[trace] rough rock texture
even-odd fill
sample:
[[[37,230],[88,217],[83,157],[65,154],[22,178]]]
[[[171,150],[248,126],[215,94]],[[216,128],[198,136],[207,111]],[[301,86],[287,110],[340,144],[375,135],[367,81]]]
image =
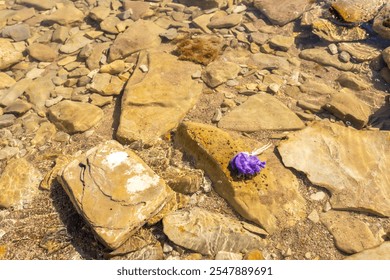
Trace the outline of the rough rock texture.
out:
[[[83,32],[79,32],[71,36],[67,39],[65,44],[63,44],[60,48],[60,52],[65,53],[72,53],[77,51],[81,49],[85,46],[92,42],[91,40],[87,38]]]
[[[184,150],[187,153],[195,158],[196,166],[205,170],[213,182],[213,187],[218,194],[227,200],[232,207],[241,215],[245,218],[261,226],[270,233],[278,229],[289,227],[293,225],[305,216],[305,206],[304,200],[298,192],[298,184],[292,173],[285,169],[271,152],[265,154],[261,156],[261,160],[265,160],[267,164],[266,168],[258,175],[249,179],[245,179],[239,178],[229,170],[229,161],[239,152],[251,150],[239,139],[235,140],[227,133],[213,126],[197,123],[187,122],[180,125],[177,132],[177,142]]]
[[[7,93],[2,97],[0,97],[0,105],[4,106],[8,106],[12,104],[19,97],[26,91],[31,84],[32,80],[30,79],[21,79],[16,83],[4,92]]]
[[[239,131],[251,132],[263,130],[294,130],[301,129],[305,127],[304,123],[299,118],[299,117],[276,98],[268,94],[258,94],[253,96],[252,96],[244,103],[223,116],[218,125],[221,128]]]
[[[11,38],[15,41],[17,42],[27,40],[31,35],[29,25],[25,24],[15,24],[17,25],[8,26],[2,29],[2,36],[5,37]]]
[[[371,86],[370,85],[367,81],[362,79],[358,76],[352,73],[347,73],[349,72],[341,74],[337,79],[337,82],[339,82],[341,86],[349,88],[353,90],[359,91],[367,89]]]
[[[24,5],[33,7],[39,10],[48,10],[54,7],[56,2],[57,1],[51,0],[17,0],[16,3]]]
[[[94,92],[96,92],[104,96],[116,95],[120,94],[124,85],[124,83],[121,79],[114,75],[111,75],[107,73],[99,73],[94,76],[94,77],[91,84],[90,83],[89,88]]]
[[[166,31],[154,23],[149,21],[139,20],[129,26],[126,31],[118,35],[116,39],[110,48],[109,55],[109,60],[112,61],[119,59],[124,58],[135,52],[146,49],[156,47],[160,45],[161,41],[159,34]],[[146,33],[149,36],[145,36]]]
[[[65,100],[53,106],[49,109],[48,114],[50,121],[54,123],[58,129],[62,130],[68,133],[73,133],[86,131],[96,125],[103,117],[103,111],[99,108],[91,104],[71,101]]]
[[[227,6],[228,0],[185,0],[180,0],[177,2],[190,6],[197,6],[203,9],[222,8]]]
[[[285,71],[290,69],[290,67],[289,63],[285,57],[279,57],[271,54],[258,53],[251,55],[251,56],[248,60],[247,64],[250,65],[254,65],[260,70],[265,69],[269,70],[278,69],[283,70]]]
[[[367,225],[347,212],[343,211],[331,211],[321,214],[320,219],[322,223],[326,226],[333,236],[335,240],[335,246],[346,253],[350,254],[357,253],[366,249],[372,248],[377,246],[381,244],[383,240],[380,240],[375,236]]]
[[[328,189],[332,195],[330,201],[333,209],[347,209],[372,213],[382,216],[390,216],[390,176],[387,171],[390,167],[390,159],[387,155],[387,151],[390,144],[390,133],[382,131],[358,131],[352,128],[347,128],[334,123],[321,122],[289,135],[289,139],[281,144],[278,148],[280,154],[285,165],[304,172],[312,183]]]
[[[307,49],[303,50],[300,54],[300,58],[316,62],[324,66],[331,66],[337,69],[344,71],[350,71],[355,72],[359,70],[359,66],[350,62],[344,63],[338,60],[337,56],[333,56],[323,49],[316,48],[314,49]]]
[[[313,33],[325,40],[331,42],[344,42],[359,41],[364,40],[368,38],[368,33],[362,28],[357,26],[351,27],[340,26],[328,20],[324,19],[317,19],[312,23]]]
[[[385,2],[385,0],[372,0],[368,2],[365,0],[336,0],[332,5],[332,7],[343,20],[347,22],[356,23],[366,22],[372,20],[378,12]]]
[[[204,82],[208,85],[213,88],[218,86],[230,79],[232,79],[236,78],[240,70],[240,67],[236,64],[231,62],[223,61],[215,61],[211,63],[210,63],[205,69],[202,75],[202,78]]]
[[[83,12],[78,9],[72,5],[66,5],[56,11],[45,18],[44,21],[51,24],[57,23],[61,25],[76,25],[82,22],[85,16],[84,16]]]
[[[371,61],[379,57],[381,53],[379,49],[377,47],[364,44],[356,42],[346,42],[344,43],[339,43],[338,46],[339,51],[345,51],[349,53],[357,62],[370,61]]]
[[[351,90],[347,89],[342,89],[341,91],[332,96],[331,101],[324,108],[329,111],[339,118],[345,122],[349,122],[356,128],[360,129],[367,124],[371,111],[370,107],[357,97]]]
[[[18,208],[22,207],[23,203],[31,201],[33,197],[37,192],[39,183],[42,178],[40,172],[30,163],[24,158],[10,160],[1,175],[0,180],[0,208],[7,208],[12,206]]]
[[[389,260],[390,258],[390,242],[385,242],[379,246],[375,248],[365,250],[361,252],[350,256],[345,258],[345,260]]]
[[[188,210],[179,210],[165,216],[163,220],[163,226],[164,232],[172,242],[201,254],[214,256],[220,251],[238,253],[253,249],[260,249],[264,247],[265,241],[258,236],[244,229],[241,223],[217,213],[213,213],[203,209],[196,207]]]
[[[141,1],[138,1],[128,0],[123,2],[123,7],[125,11],[131,9],[132,12],[130,18],[135,21],[140,20],[138,19],[143,18],[143,16],[149,14],[151,10],[150,9],[150,3]]]
[[[373,24],[373,30],[379,34],[382,38],[386,39],[390,39],[390,27],[389,23],[390,13],[390,3],[387,3],[381,10],[377,16],[375,18]]]
[[[0,72],[0,90],[3,89],[8,88],[14,85],[16,82],[13,78],[6,74],[7,73]]]
[[[47,62],[51,62],[55,60],[57,58],[57,54],[55,50],[44,44],[37,43],[30,45],[27,49],[27,50],[30,56],[39,61]]]
[[[147,143],[153,142],[159,137],[175,127],[184,116],[188,110],[192,108],[198,99],[202,89],[202,85],[192,79],[190,76],[201,68],[193,63],[182,61],[178,61],[176,57],[165,53],[147,53],[139,64],[148,64],[148,72],[145,74],[138,70],[133,75],[127,84],[122,99],[122,104],[119,128],[117,132],[118,139],[122,142],[130,142],[136,140],[141,140]]]
[[[50,94],[54,89],[54,85],[52,82],[52,76],[50,75],[45,75],[47,76],[40,77],[32,81],[29,85],[25,92],[25,94],[28,98],[29,102],[36,106],[39,110],[43,109],[45,105],[45,101],[50,98]]]
[[[242,15],[240,14],[231,14],[223,17],[219,17],[216,19],[211,21],[207,26],[209,28],[213,29],[213,28],[217,29],[222,28],[230,28],[235,26],[242,22]]]
[[[300,17],[305,10],[309,7],[310,0],[297,0],[293,1],[287,0],[279,0],[276,6],[275,1],[271,0],[254,0],[254,6],[261,12],[274,24],[282,26]]]
[[[17,63],[23,59],[23,56],[21,51],[16,50],[12,43],[7,39],[0,38],[0,70],[3,70]]]
[[[161,178],[157,175],[134,153],[130,150],[125,148],[116,141],[111,140],[101,144],[87,152],[64,167],[58,177],[63,187],[77,210],[92,228],[97,237],[107,246],[112,249],[116,249],[121,245],[138,229],[162,209],[166,202],[171,199],[172,193]]]

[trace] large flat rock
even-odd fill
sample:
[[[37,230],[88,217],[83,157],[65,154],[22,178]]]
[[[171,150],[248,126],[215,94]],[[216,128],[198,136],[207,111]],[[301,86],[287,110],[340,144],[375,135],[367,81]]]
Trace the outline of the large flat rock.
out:
[[[223,117],[217,125],[221,128],[238,131],[253,132],[263,130],[295,130],[304,128],[306,126],[297,115],[276,98],[268,94],[262,93],[250,97],[246,102],[232,110]]]
[[[134,152],[125,148],[116,141],[111,140],[96,146],[68,164],[60,172],[58,178],[76,209],[92,228],[94,232],[101,242],[111,249],[116,249],[126,241],[130,236],[163,208],[167,201],[171,199],[173,193],[161,178],[149,168]]]
[[[375,236],[366,223],[353,216],[352,214],[345,211],[328,211],[328,212],[321,214],[320,217],[321,222],[325,225],[334,237],[336,247],[342,251],[349,254],[357,253],[367,249],[375,247],[381,244],[382,240]]]
[[[310,0],[296,0],[292,1],[288,0],[280,0],[276,2],[273,0],[254,0],[254,6],[269,19],[271,23],[276,24],[282,26],[300,17],[303,13],[309,6],[311,2]]]
[[[204,169],[212,181],[214,190],[222,197],[241,215],[245,218],[261,226],[270,233],[293,226],[306,216],[306,208],[304,200],[298,191],[298,183],[295,177],[289,170],[285,168],[270,150],[260,156],[261,160],[267,162],[266,168],[262,170],[260,174],[248,179],[240,179],[229,170],[229,162],[237,153],[251,150],[241,138],[235,139],[226,132],[213,126],[199,123],[185,122],[178,127],[176,138],[178,145],[182,147],[185,152],[193,157],[198,168]]]
[[[304,172],[312,183],[325,188],[331,192],[331,204],[334,209],[347,209],[366,212],[388,217],[390,216],[390,175],[388,171],[390,167],[390,157],[388,152],[390,144],[390,133],[385,131],[361,131],[328,122],[319,122],[298,132],[289,135],[289,139],[281,143],[278,149],[285,166]]]
[[[265,245],[265,241],[258,236],[246,230],[240,222],[224,216],[222,214],[210,212],[200,208],[196,207],[188,210],[179,210],[169,214],[163,218],[163,224],[164,232],[172,242],[179,245],[204,255],[208,255],[215,256],[219,251],[223,251],[237,253],[245,252],[254,249],[262,249]]]
[[[109,60],[112,61],[126,57],[133,53],[146,49],[157,47],[160,45],[161,41],[159,34],[163,33],[165,30],[154,23],[150,21],[138,20],[129,26],[123,34],[119,34],[110,48],[109,55]]]
[[[72,133],[83,132],[91,128],[97,124],[103,117],[103,111],[98,107],[94,105],[88,103],[84,103],[65,100],[49,108],[48,114],[50,121],[55,124],[57,128],[64,131],[68,133]]]
[[[356,94],[351,90],[344,88],[339,92],[333,95],[330,102],[324,108],[329,111],[339,118],[345,122],[350,122],[355,128],[360,129],[367,124],[369,117],[371,114],[371,110],[369,106],[356,96]]]
[[[345,260],[389,260],[390,258],[390,242],[385,242],[380,245],[380,246],[362,251],[362,252],[355,254],[345,258]]]
[[[166,53],[158,52],[146,53],[143,60],[141,57],[141,64],[148,65],[148,72],[145,74],[139,70],[134,73],[126,85],[122,99],[122,104],[119,128],[117,132],[117,138],[122,142],[131,142],[137,140],[141,140],[146,143],[152,143],[159,137],[177,126],[180,121],[190,109],[194,106],[198,99],[202,90],[202,85],[196,81],[192,80],[191,75],[200,70],[200,66],[194,64],[186,61],[179,61],[176,57]]]
[[[56,1],[52,0],[17,0],[16,2],[19,4],[24,5],[29,7],[33,7],[38,10],[48,10],[54,7],[56,3]]]

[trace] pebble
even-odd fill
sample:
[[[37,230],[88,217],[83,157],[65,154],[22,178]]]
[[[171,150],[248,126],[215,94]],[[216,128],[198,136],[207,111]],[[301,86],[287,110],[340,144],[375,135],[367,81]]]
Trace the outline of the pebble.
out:
[[[330,52],[332,55],[336,55],[338,52],[338,48],[336,44],[332,43],[333,44],[328,45],[328,48]]]
[[[275,83],[271,83],[268,87],[268,91],[273,94],[275,94],[279,92],[280,86],[280,85]]]
[[[308,215],[308,219],[313,222],[316,223],[317,223],[321,220],[320,219],[318,212],[315,210],[314,210]]]
[[[139,68],[143,73],[147,73],[149,70],[148,66],[143,64],[144,65],[140,65]]]
[[[306,255],[304,255],[306,259],[311,259],[312,257],[312,253],[308,252],[306,253],[304,254]]]
[[[326,198],[326,193],[324,192],[321,191],[317,192],[313,194],[310,195],[310,199],[316,201],[320,201]]]
[[[164,243],[163,248],[163,252],[165,253],[169,253],[173,251],[173,247],[168,244],[169,243]]]
[[[340,51],[339,57],[340,61],[344,62],[346,63],[350,61],[351,57],[351,56],[348,52],[344,51],[343,51],[341,53]]]
[[[325,204],[323,211],[326,212],[330,211],[332,208],[330,203],[329,202],[328,200]]]
[[[190,76],[194,79],[202,78],[201,77],[202,73],[201,70],[198,70]]]
[[[212,121],[213,122],[215,123],[220,121],[222,117],[222,112],[220,108],[217,108],[213,116]]]
[[[231,79],[227,81],[226,84],[226,85],[230,87],[234,87],[239,85],[239,81],[235,79]]]

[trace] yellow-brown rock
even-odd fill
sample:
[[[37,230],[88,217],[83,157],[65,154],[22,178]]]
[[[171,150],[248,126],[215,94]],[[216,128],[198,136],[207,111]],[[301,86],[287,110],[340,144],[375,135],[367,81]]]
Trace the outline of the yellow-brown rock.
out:
[[[10,40],[6,39],[0,38],[0,70],[3,70],[17,63],[23,59],[23,55],[21,51],[16,50],[14,46],[11,42]]]
[[[220,251],[239,253],[242,251],[265,247],[265,241],[258,236],[245,230],[242,226],[240,222],[226,217],[222,214],[210,212],[200,208],[196,207],[191,209],[179,210],[164,217],[163,222],[164,232],[172,242],[179,245],[204,255],[214,256]]]
[[[345,88],[339,92],[332,96],[331,100],[324,108],[332,113],[337,117],[345,122],[349,122],[356,128],[360,129],[367,124],[371,111],[370,107],[355,95],[353,91],[349,89]]]
[[[198,99],[202,89],[202,85],[192,79],[190,75],[200,70],[200,66],[194,64],[186,61],[179,61],[176,57],[166,53],[159,52],[147,53],[143,58],[140,58],[140,64],[147,65],[148,71],[146,74],[139,70],[133,73],[125,88],[122,100],[122,104],[120,122],[117,133],[117,138],[123,143],[131,142],[137,140],[141,140],[145,143],[152,143],[171,129],[175,128],[188,111],[194,106]]]
[[[41,179],[41,175],[39,171],[30,163],[24,158],[14,159],[8,162],[8,163],[1,175],[0,180],[0,208],[17,207],[21,207],[23,203],[31,201],[33,197],[37,192],[39,183]]]
[[[64,131],[68,133],[74,133],[86,131],[94,126],[102,119],[103,115],[103,111],[98,107],[91,104],[71,101],[65,100],[51,107],[48,112],[50,121],[55,124],[57,128]]]
[[[70,198],[75,208],[91,227],[98,238],[103,244],[112,249],[118,248],[149,219],[158,213],[171,198],[173,193],[161,178],[156,174],[134,153],[130,150],[125,148],[117,142],[113,140],[101,144],[90,150],[65,166],[57,178]]]
[[[160,45],[161,41],[159,34],[166,31],[151,21],[138,20],[132,24],[128,27],[126,31],[118,35],[116,39],[110,48],[109,57],[109,61],[113,61],[119,59],[124,58],[135,52],[146,49],[151,48],[157,47]]]
[[[326,226],[334,238],[336,247],[342,251],[350,254],[357,253],[366,249],[372,248],[377,246],[381,244],[382,240],[377,237],[375,237],[373,233],[370,229],[367,224],[352,215],[346,211],[328,211],[328,212],[321,214],[320,218],[322,223]]]
[[[364,0],[336,0],[332,5],[332,7],[336,12],[344,21],[352,23],[360,23],[369,21],[373,19],[385,2],[384,0],[372,0],[368,1]]]
[[[368,249],[358,253],[345,258],[345,260],[387,260],[387,262],[390,258],[390,242],[388,241],[381,244],[381,245],[374,248]]]
[[[203,168],[213,182],[213,187],[218,194],[227,200],[230,205],[241,215],[245,218],[261,226],[269,233],[292,226],[305,216],[305,202],[298,190],[298,182],[292,173],[283,166],[271,151],[266,152],[261,156],[261,160],[267,161],[267,167],[258,175],[250,179],[245,180],[236,178],[230,171],[228,167],[230,161],[238,152],[249,151],[250,148],[240,139],[234,139],[226,132],[213,126],[197,123],[187,122],[181,124],[178,129],[176,137],[177,142],[184,150],[187,153],[194,157],[197,168]]]
[[[324,19],[318,19],[313,22],[312,26],[314,34],[327,41],[332,42],[342,42],[359,41],[364,40],[368,38],[368,33],[362,28],[358,26],[352,27],[348,27],[337,25],[328,20]]]
[[[256,249],[249,251],[244,257],[245,260],[264,260],[264,257],[261,251],[257,249]]]
[[[253,96],[249,97],[247,101],[241,105],[235,108],[223,116],[218,125],[221,128],[237,131],[253,132],[263,130],[295,130],[304,128],[305,125],[296,114],[276,98],[268,94],[261,93]],[[259,112],[261,112],[261,117],[259,116]]]
[[[390,216],[390,179],[389,175],[390,163],[389,151],[390,143],[390,133],[385,131],[359,131],[352,128],[326,122],[319,122],[298,132],[293,133],[277,148],[285,165],[305,173],[313,184],[326,188],[331,192],[331,204],[334,209],[361,211],[388,217]]]

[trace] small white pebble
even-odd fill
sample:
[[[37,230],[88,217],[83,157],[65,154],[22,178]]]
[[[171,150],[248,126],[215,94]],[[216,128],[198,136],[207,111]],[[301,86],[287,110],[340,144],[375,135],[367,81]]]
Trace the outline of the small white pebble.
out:
[[[149,70],[147,65],[142,64],[142,65],[139,66],[139,68],[143,73],[147,73]]]

